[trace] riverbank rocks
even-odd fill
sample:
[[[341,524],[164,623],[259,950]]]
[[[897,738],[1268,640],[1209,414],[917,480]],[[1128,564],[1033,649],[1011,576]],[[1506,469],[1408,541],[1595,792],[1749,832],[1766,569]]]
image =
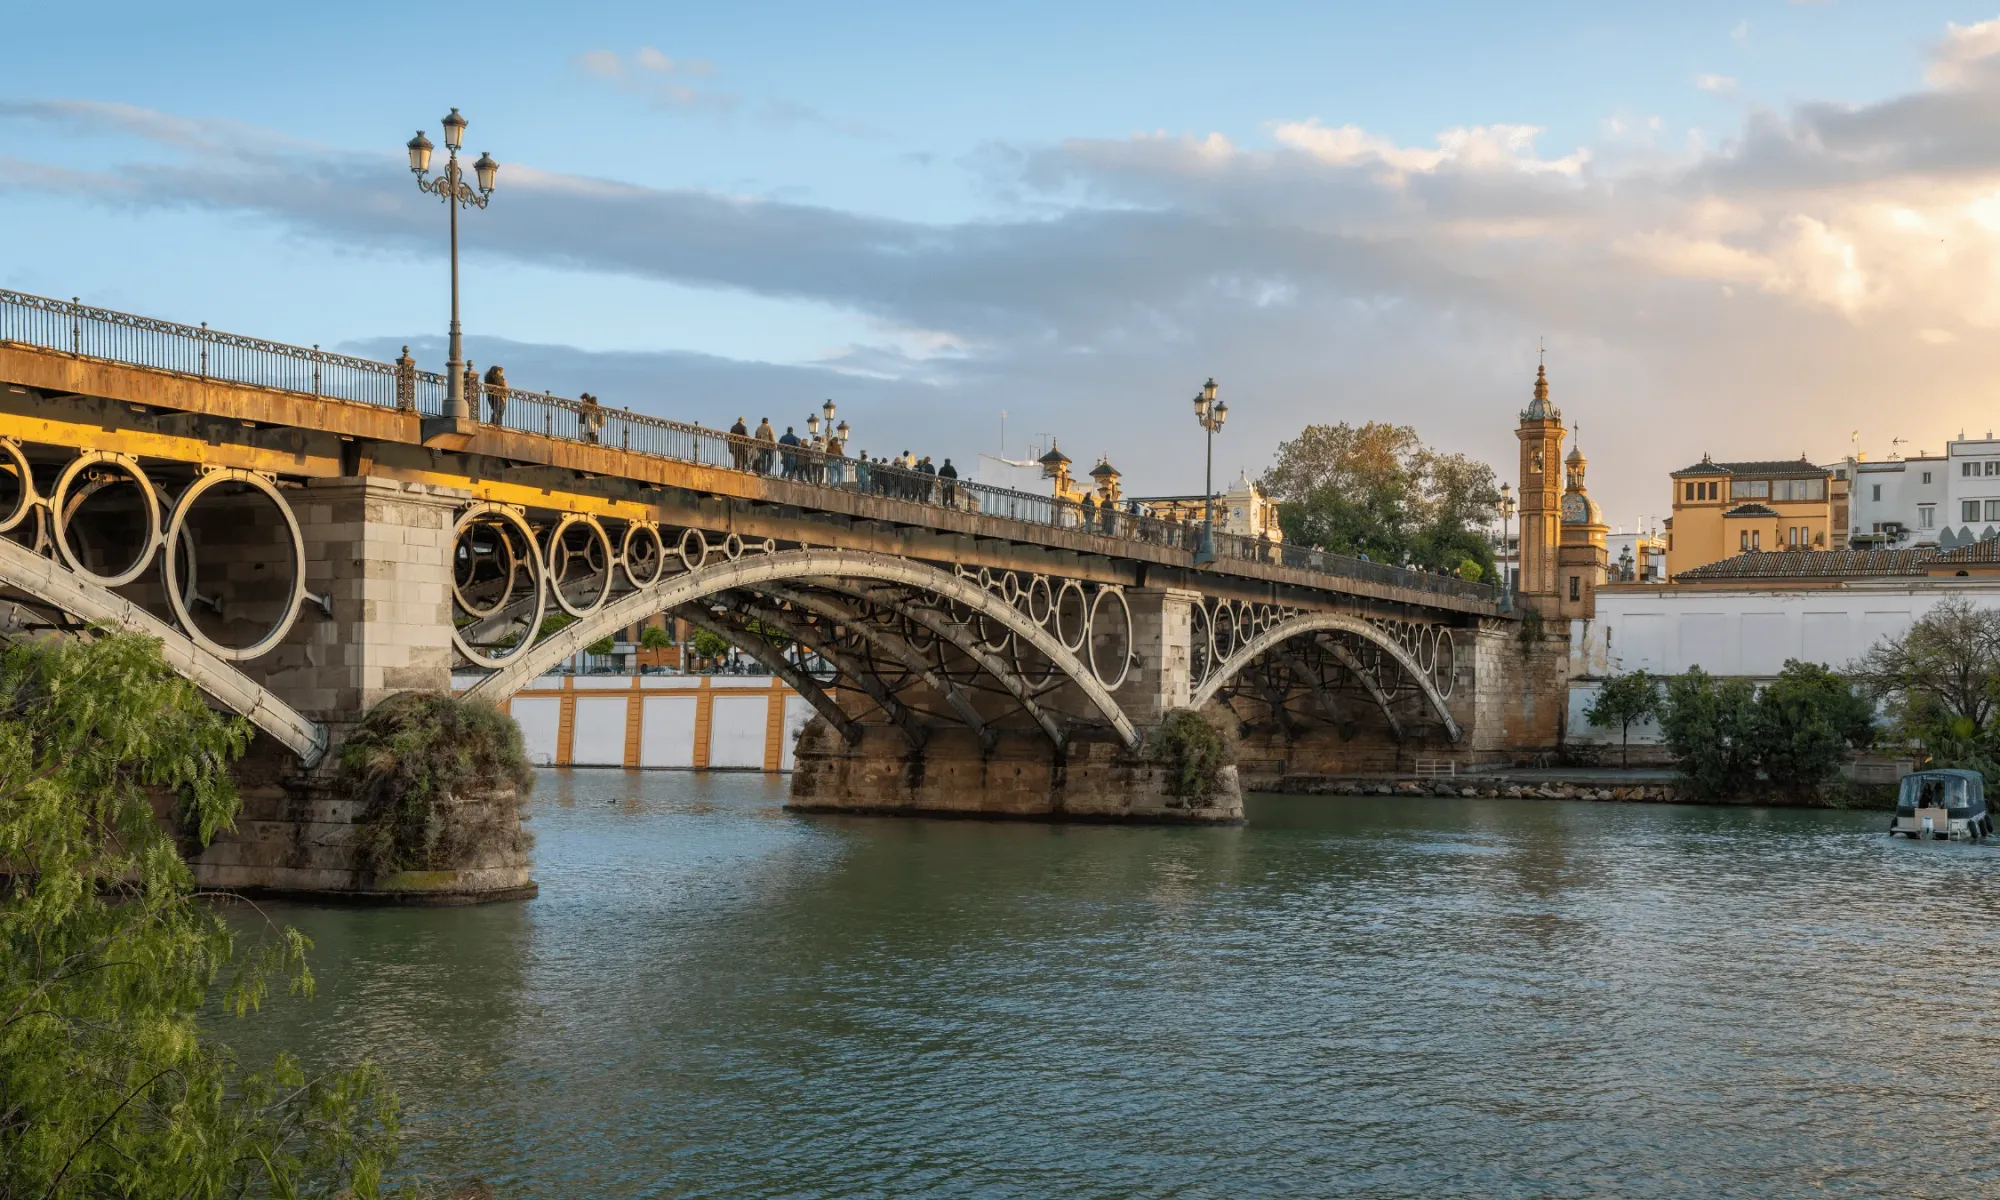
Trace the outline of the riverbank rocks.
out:
[[[1600,781],[1520,781],[1497,777],[1485,779],[1463,776],[1444,778],[1409,778],[1301,776],[1287,776],[1266,790],[1283,794],[1411,797],[1538,799],[1607,802],[1637,802],[1678,803],[1686,800],[1672,782],[1613,784]]]

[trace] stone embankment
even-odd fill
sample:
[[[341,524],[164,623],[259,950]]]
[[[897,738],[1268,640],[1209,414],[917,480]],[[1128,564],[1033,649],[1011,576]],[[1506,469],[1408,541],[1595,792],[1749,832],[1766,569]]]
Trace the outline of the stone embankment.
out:
[[[1292,795],[1407,796],[1651,802],[1676,803],[1682,799],[1675,785],[1665,782],[1611,784],[1587,781],[1513,781],[1460,776],[1441,778],[1397,778],[1287,777],[1269,790]]]

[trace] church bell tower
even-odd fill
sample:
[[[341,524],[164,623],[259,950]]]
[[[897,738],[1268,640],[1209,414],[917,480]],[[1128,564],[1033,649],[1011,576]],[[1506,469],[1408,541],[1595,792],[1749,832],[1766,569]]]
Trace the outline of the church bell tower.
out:
[[[1517,433],[1520,444],[1519,488],[1520,506],[1519,578],[1518,591],[1524,602],[1547,616],[1556,615],[1559,586],[1559,555],[1561,543],[1562,447],[1566,432],[1559,409],[1550,402],[1545,366],[1539,366],[1532,402],[1522,411]]]

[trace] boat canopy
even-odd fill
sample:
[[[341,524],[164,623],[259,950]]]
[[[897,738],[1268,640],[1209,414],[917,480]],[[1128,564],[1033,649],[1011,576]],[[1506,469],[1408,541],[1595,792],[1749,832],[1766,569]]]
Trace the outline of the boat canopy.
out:
[[[1898,808],[1935,807],[1950,809],[1964,809],[1983,802],[1983,778],[1975,772],[1954,770],[1938,770],[1913,773],[1902,778],[1898,801]]]

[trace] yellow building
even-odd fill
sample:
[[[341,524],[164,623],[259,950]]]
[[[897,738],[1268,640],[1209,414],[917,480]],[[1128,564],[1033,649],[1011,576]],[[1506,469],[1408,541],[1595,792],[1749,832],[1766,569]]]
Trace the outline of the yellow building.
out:
[[[1844,510],[1845,495],[1837,496],[1834,472],[1805,459],[1717,462],[1706,456],[1701,462],[1673,473],[1673,516],[1668,526],[1667,570],[1669,577],[1748,551],[1819,550],[1845,547],[1845,530],[1835,511],[1837,499]]]
[[[1278,506],[1247,476],[1247,472],[1240,472],[1238,480],[1226,491],[1213,498],[1217,531],[1248,537],[1261,537],[1274,542],[1283,542],[1284,536],[1280,523]],[[1200,494],[1187,495],[1132,497],[1148,515],[1167,520],[1198,523],[1203,520],[1207,500]]]

